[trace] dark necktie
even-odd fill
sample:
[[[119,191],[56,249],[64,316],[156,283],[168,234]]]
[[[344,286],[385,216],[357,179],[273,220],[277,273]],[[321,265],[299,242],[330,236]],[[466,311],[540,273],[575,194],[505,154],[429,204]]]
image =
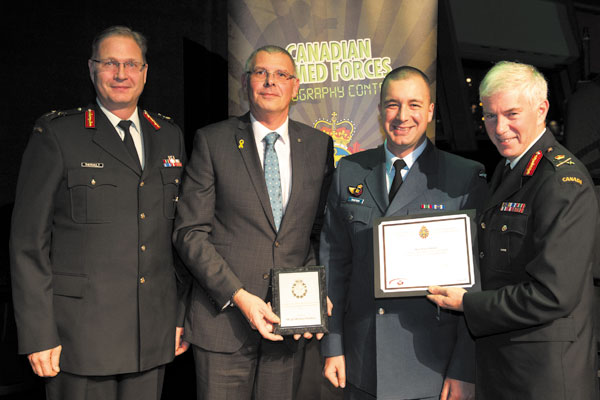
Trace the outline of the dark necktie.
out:
[[[264,160],[264,167],[265,179],[268,191],[276,229],[279,230],[283,214],[282,199],[282,193],[278,157],[274,145],[280,135],[275,132],[271,132],[265,136],[264,140],[266,144]]]
[[[124,137],[123,142],[128,151],[138,167],[141,171],[141,166],[139,157],[132,138],[130,130],[130,126],[132,125],[132,121],[126,120],[121,120],[118,124],[119,127],[123,129],[124,133]]]
[[[505,165],[503,171],[502,170],[502,175],[501,182],[505,181],[506,179],[506,178],[511,171],[510,163],[509,163]]]
[[[389,202],[391,203],[396,194],[403,182],[401,171],[406,165],[405,161],[401,159],[397,159],[393,164],[395,171],[395,175],[389,191]]]

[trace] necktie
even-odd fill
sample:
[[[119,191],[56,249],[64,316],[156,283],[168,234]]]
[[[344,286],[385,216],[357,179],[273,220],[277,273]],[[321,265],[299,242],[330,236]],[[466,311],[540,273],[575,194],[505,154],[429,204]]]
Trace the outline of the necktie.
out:
[[[389,202],[391,203],[396,194],[403,182],[402,177],[401,171],[406,165],[405,161],[401,159],[397,159],[394,163],[395,175],[389,191]]]
[[[265,136],[264,140],[266,144],[264,160],[264,167],[265,179],[273,214],[275,224],[277,231],[279,229],[283,214],[282,199],[282,195],[279,165],[277,154],[275,150],[274,145],[280,135],[275,132],[271,132]]]
[[[504,168],[502,174],[501,182],[503,182],[511,171],[510,163],[509,163],[504,166]]]
[[[141,171],[141,166],[139,157],[131,136],[130,127],[132,125],[132,121],[126,120],[121,120],[118,124],[119,127],[123,129],[125,133],[123,141],[128,151],[138,167]]]
[[[491,185],[491,191],[492,193],[496,191],[502,184],[506,179],[510,172],[511,172],[510,163],[508,163],[503,166],[500,177],[496,181],[492,180]]]

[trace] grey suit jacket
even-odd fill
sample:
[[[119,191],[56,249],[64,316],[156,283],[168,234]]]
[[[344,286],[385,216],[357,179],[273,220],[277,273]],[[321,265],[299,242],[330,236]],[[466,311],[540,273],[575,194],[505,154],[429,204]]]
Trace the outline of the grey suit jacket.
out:
[[[267,299],[270,282],[270,272],[273,267],[293,267],[315,264],[316,258],[314,247],[318,240],[326,196],[333,170],[333,149],[331,137],[300,123],[290,120],[289,126],[292,166],[292,190],[279,232],[275,228],[263,171],[255,143],[249,113],[205,127],[196,133],[193,153],[184,178],[175,226],[174,242],[178,251],[194,278],[191,301],[186,320],[186,340],[209,351],[234,352],[241,348],[252,330],[240,311],[233,307],[224,307],[230,300],[235,291],[242,287],[261,298]]]
[[[62,346],[60,366],[63,371],[81,375],[109,375],[142,371],[173,360],[177,307],[176,273],[171,240],[172,229],[182,167],[165,167],[162,161],[170,155],[185,163],[183,138],[179,127],[156,114],[151,115],[154,125],[140,113],[145,150],[145,169],[141,172],[121,141],[115,129],[97,106],[90,106],[96,121],[83,109],[52,113],[38,120],[23,157],[13,214],[10,250],[12,285],[20,352],[25,354]]]
[[[426,213],[431,210],[420,209],[423,204],[444,205],[445,210],[476,209],[482,204],[487,194],[487,187],[481,164],[438,150],[429,141],[425,150],[411,168],[393,201],[389,205],[385,174],[385,151],[383,146],[341,159],[334,177],[327,202],[325,223],[321,237],[321,262],[327,266],[329,296],[334,305],[329,334],[321,341],[324,356],[345,355],[347,377],[350,383],[382,399],[418,398],[439,395],[444,377],[448,376],[460,380],[474,382],[474,346],[461,315],[450,311],[440,310],[424,297],[374,299],[373,279],[373,221],[376,217]],[[363,193],[358,197],[352,197],[348,188],[363,184]],[[361,205],[348,198],[364,200]]]

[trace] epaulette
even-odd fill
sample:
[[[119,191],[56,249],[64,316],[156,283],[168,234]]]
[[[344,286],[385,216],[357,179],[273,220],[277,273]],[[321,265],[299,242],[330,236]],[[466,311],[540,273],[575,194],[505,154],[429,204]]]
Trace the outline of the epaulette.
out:
[[[575,165],[574,158],[572,155],[563,148],[557,148],[549,147],[544,153],[544,155],[552,164],[556,168],[558,168],[570,165]]]
[[[85,110],[80,107],[75,109],[56,111],[58,110],[53,110],[47,113],[43,114],[39,119],[42,120],[51,121],[64,116],[79,114]],[[34,133],[43,133],[43,128],[39,124],[39,120],[33,128]]]
[[[42,119],[43,118],[51,120],[61,117],[78,114],[84,111],[84,108],[80,107],[77,108],[68,110],[62,110],[60,111],[54,110],[42,115]]]

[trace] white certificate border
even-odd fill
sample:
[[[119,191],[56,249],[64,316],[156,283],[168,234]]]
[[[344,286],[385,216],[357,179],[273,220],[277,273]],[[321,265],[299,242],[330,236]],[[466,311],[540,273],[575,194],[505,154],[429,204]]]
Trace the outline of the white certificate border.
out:
[[[388,226],[412,224],[419,224],[444,220],[463,219],[466,233],[466,237],[465,244],[466,248],[469,273],[468,282],[446,284],[438,283],[435,285],[447,287],[472,287],[475,283],[471,227],[472,220],[476,214],[474,210],[462,210],[458,211],[439,211],[434,213],[420,214],[382,218],[376,221],[376,228],[374,231],[374,256],[376,265],[374,270],[375,298],[379,298],[405,296],[417,296],[427,294],[427,286],[418,286],[398,288],[382,288],[381,277],[386,274],[385,263],[385,247],[384,228]]]

